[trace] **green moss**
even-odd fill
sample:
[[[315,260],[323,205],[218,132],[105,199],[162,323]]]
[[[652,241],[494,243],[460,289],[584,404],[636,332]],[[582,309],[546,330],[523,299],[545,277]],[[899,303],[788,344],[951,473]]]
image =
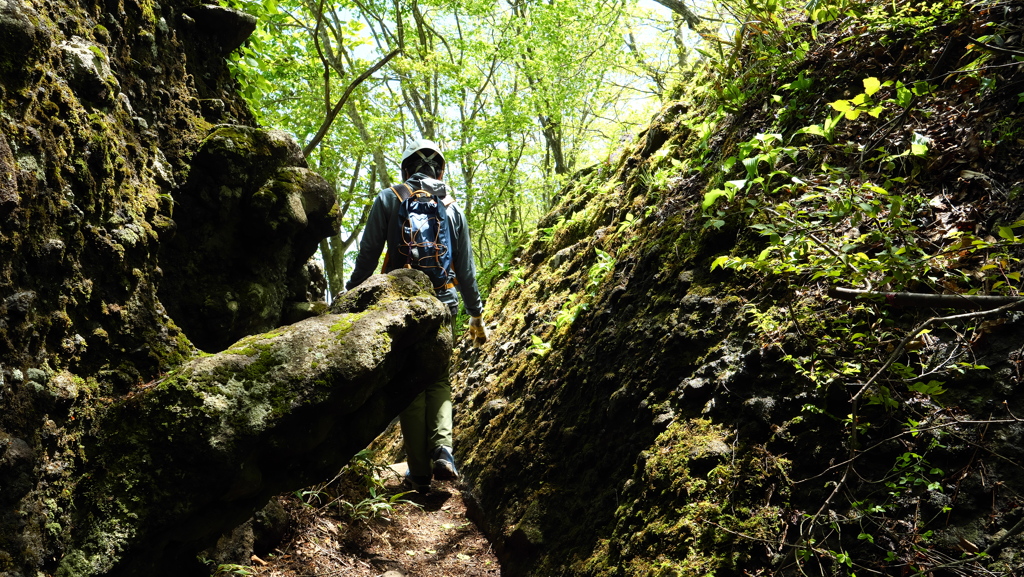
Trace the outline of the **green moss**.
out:
[[[245,337],[233,345],[224,352],[228,354],[237,354],[245,356],[251,356],[258,355],[270,346],[263,343],[263,342],[285,334],[285,331],[275,330],[269,332]]]
[[[367,314],[369,311],[364,312],[341,315],[338,321],[330,326],[330,331],[335,334],[335,338],[342,339],[350,332],[358,320]]]
[[[626,486],[616,517],[616,526],[611,540],[600,544],[590,557],[576,566],[582,574],[611,575],[621,570],[628,575],[677,575],[683,577],[701,577],[723,571],[739,571],[760,549],[760,541],[776,541],[782,528],[779,522],[783,495],[776,493],[771,505],[765,498],[769,484],[780,485],[789,461],[775,457],[758,447],[744,449],[734,446],[727,431],[708,420],[696,419],[673,423],[642,456],[642,463]]]
[[[71,577],[88,576],[93,574],[93,565],[86,556],[84,552],[75,550],[69,553],[62,558],[56,573],[56,577]]]

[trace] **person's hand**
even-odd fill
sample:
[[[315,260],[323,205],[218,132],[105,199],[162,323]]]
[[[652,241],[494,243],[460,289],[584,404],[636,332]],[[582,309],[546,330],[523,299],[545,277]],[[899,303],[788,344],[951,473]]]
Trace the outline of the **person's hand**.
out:
[[[474,316],[470,318],[469,327],[469,331],[476,345],[481,346],[487,341],[488,337],[487,331],[483,323],[481,316]]]

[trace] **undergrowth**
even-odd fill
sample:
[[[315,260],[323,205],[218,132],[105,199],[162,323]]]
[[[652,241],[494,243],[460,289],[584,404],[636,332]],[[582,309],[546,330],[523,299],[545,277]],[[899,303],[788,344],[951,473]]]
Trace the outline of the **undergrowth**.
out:
[[[356,454],[352,459],[333,479],[310,488],[297,491],[294,496],[306,506],[314,509],[321,513],[333,513],[335,517],[352,522],[362,522],[380,519],[388,520],[403,506],[419,507],[417,503],[405,498],[411,492],[402,492],[394,493],[386,488],[385,476],[394,474],[390,468],[378,464],[374,458],[374,451],[367,449]]]

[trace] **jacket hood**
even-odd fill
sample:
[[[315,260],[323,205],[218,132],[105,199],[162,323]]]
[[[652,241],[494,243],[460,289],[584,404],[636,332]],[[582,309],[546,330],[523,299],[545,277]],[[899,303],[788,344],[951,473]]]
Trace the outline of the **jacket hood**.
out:
[[[447,185],[443,182],[420,173],[416,173],[405,182],[414,190],[424,190],[439,198],[445,198],[448,192]]]

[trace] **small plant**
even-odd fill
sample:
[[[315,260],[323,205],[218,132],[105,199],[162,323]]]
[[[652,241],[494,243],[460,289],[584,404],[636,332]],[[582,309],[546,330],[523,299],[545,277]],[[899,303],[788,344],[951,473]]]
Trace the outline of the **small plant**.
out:
[[[311,488],[309,489],[297,490],[292,493],[305,507],[314,508],[318,507],[325,496],[325,492],[319,488]]]
[[[251,575],[253,574],[250,568],[242,565],[234,564],[219,564],[214,573],[214,577],[219,577],[223,575]]]
[[[588,269],[588,293],[592,295],[595,294],[597,289],[603,281],[606,276],[613,270],[617,260],[607,252],[595,248],[597,256],[597,262]]]
[[[399,505],[419,505],[406,499],[407,491],[389,495],[382,476],[391,470],[374,462],[374,451],[366,449],[356,454],[334,479],[313,488],[297,491],[293,494],[305,506],[322,511],[333,508],[344,518],[359,521],[389,517]],[[360,487],[368,493],[367,497],[359,499],[346,499],[353,494],[359,494]]]
[[[619,225],[616,232],[619,234],[621,234],[630,228],[638,222],[636,216],[631,213],[627,213],[623,220]]]
[[[418,506],[417,504],[404,498],[411,492],[401,492],[390,496],[386,492],[380,493],[378,487],[370,487],[369,496],[358,503],[351,503],[345,500],[340,501],[340,507],[346,516],[352,520],[389,519],[399,505],[411,505]]]
[[[571,295],[567,300],[558,313],[553,324],[558,329],[564,326],[571,326],[578,316],[580,312],[587,309],[587,303],[579,299],[579,295]]]
[[[356,477],[366,489],[368,493],[367,497],[354,503],[344,499],[337,499],[338,508],[343,515],[353,520],[364,520],[383,518],[388,519],[398,505],[408,505],[419,506],[415,503],[404,498],[410,492],[401,492],[390,496],[386,491],[382,475],[388,471],[387,467],[379,466],[374,460],[375,452],[369,449],[364,449],[355,455],[350,462],[338,475],[348,474]]]
[[[562,214],[552,226],[540,229],[541,236],[540,237],[543,242],[551,242],[553,239],[556,233],[565,223],[565,216]]]
[[[546,356],[551,350],[551,343],[543,341],[543,339],[536,335],[531,335],[532,344],[527,349],[532,353],[542,357]]]
[[[216,566],[216,567],[210,577],[218,577],[234,575],[238,575],[245,576],[253,574],[251,568],[242,565],[225,563]],[[201,563],[208,566],[212,565],[216,562],[206,557],[199,556],[198,559]]]
[[[862,113],[866,113],[874,118],[878,118],[884,107],[876,103],[872,98],[882,87],[891,85],[892,83],[888,81],[884,83],[874,77],[870,77],[863,80],[864,92],[859,94],[848,100],[838,100],[830,103],[831,107],[844,115],[847,120],[856,120]]]

